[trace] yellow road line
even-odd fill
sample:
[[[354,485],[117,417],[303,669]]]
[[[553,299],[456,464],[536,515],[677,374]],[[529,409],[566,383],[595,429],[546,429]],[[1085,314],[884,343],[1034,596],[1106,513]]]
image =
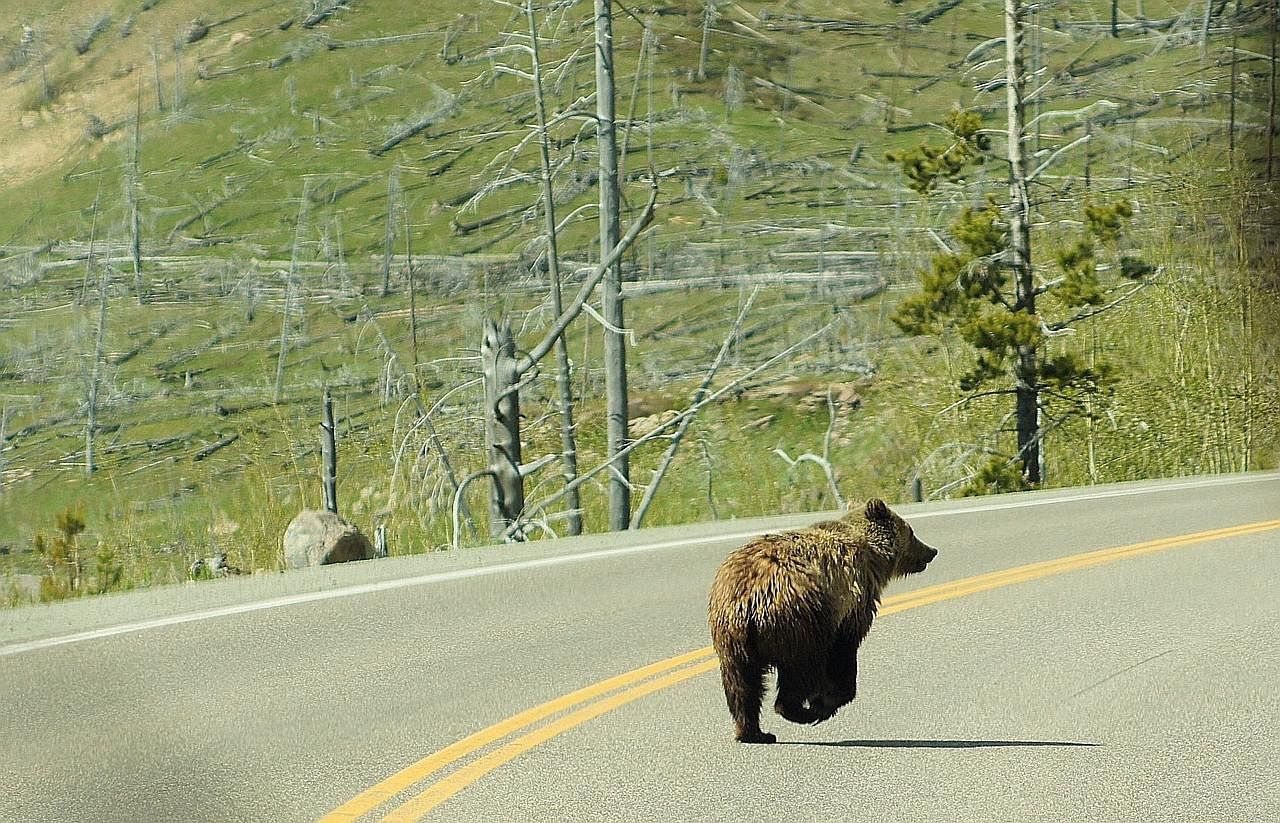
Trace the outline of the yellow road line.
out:
[[[921,589],[886,599],[879,613],[883,615],[1026,581],[1192,544],[1257,533],[1280,528],[1280,520],[1271,520],[1150,541],[1075,555],[1016,567]]]
[[[693,664],[582,707],[542,727],[517,738],[440,779],[383,818],[383,823],[406,823],[417,820],[473,782],[530,749],[574,727],[625,704],[718,667],[712,647],[703,647],[614,677],[529,709],[464,738],[393,775],[322,818],[320,823],[349,823],[431,774],[485,746],[556,713],[641,680],[689,664]],[[1280,519],[1154,540],[1034,563],[928,587],[884,599],[879,614],[885,615],[1039,578],[1196,543],[1246,535],[1280,528]]]
[[[718,659],[710,659],[675,671],[587,705],[516,739],[452,772],[383,818],[381,823],[408,823],[418,820],[440,804],[492,771],[527,751],[566,731],[625,704],[698,675],[718,668]],[[701,649],[696,653],[703,654],[710,649]]]
[[[639,668],[586,687],[519,713],[464,738],[405,768],[358,795],[321,819],[319,823],[347,823],[355,820],[434,772],[483,747],[560,711],[648,677],[704,657],[706,650],[701,649]]]

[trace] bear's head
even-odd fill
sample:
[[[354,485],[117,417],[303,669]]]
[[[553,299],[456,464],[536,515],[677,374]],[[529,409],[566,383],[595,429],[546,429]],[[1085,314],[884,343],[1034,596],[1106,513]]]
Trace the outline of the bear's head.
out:
[[[895,561],[895,567],[891,577],[899,577],[923,571],[936,556],[937,550],[918,539],[910,525],[888,507],[882,499],[874,498],[867,502],[865,509],[865,517],[870,524],[875,524],[883,534],[887,535],[892,545]]]

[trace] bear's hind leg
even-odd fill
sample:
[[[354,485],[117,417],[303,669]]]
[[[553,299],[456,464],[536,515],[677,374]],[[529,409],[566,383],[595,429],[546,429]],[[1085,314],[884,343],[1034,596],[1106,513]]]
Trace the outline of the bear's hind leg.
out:
[[[767,666],[749,657],[721,657],[722,680],[729,709],[735,722],[736,729],[735,738],[742,743],[776,743],[775,735],[763,732],[760,727],[759,718],[764,692],[764,678]]]
[[[811,724],[826,718],[821,716],[825,708],[820,696],[825,689],[819,679],[814,677],[808,666],[786,665],[778,665],[778,694],[774,706],[774,711],[788,721],[799,724]]]
[[[862,638],[866,632],[853,625],[842,626],[833,645],[826,673],[830,684],[821,697],[821,717],[817,722],[830,718],[839,709],[855,699],[857,691],[857,652]]]
[[[830,677],[835,687],[826,698],[836,709],[843,706],[855,699],[857,692],[856,680],[857,676],[856,649],[845,658],[838,661],[834,659],[830,670]]]

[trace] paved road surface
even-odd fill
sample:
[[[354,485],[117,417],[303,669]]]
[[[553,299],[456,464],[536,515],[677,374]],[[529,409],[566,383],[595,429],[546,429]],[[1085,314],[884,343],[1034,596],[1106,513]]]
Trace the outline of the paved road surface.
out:
[[[715,567],[748,533],[809,522],[817,516],[731,522],[388,560],[303,572],[160,589],[0,614],[0,821],[303,821],[319,819],[388,780],[401,792],[357,819],[378,820],[417,798],[441,798],[424,820],[526,820],[1263,821],[1280,819],[1280,522],[1172,543],[1163,539],[1280,519],[1280,473],[1065,490],[898,508],[941,554],[926,573],[890,586],[899,610],[879,617],[860,655],[859,699],[826,724],[801,728],[767,713],[763,725],[780,736],[777,746],[736,745],[715,669],[706,656],[705,598]],[[669,666],[582,701],[561,701],[531,725],[517,717],[489,734],[492,741],[412,783],[394,775],[453,743],[562,696],[687,651],[702,673]],[[1061,563],[944,591],[938,585],[1090,551],[1146,543],[1133,556]]]

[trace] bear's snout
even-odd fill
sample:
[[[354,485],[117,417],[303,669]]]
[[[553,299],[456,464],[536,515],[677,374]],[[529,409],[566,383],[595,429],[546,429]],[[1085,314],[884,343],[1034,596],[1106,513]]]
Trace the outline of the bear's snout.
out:
[[[930,562],[938,555],[938,550],[930,546],[915,538],[911,556],[914,561],[910,573],[918,573],[924,571]]]

